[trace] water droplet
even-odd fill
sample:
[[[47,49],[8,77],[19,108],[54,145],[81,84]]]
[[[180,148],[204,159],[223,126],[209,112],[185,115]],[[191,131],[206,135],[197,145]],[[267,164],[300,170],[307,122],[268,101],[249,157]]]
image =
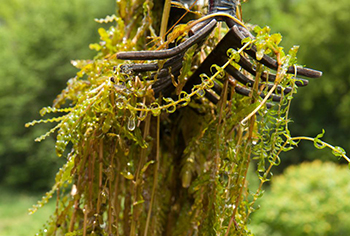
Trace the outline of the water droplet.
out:
[[[134,179],[134,175],[132,173],[128,172],[121,172],[121,176],[122,174],[126,179],[133,180]]]
[[[124,107],[124,103],[120,101],[116,102],[116,105],[118,109],[123,109]]]
[[[264,50],[259,50],[256,52],[256,56],[257,60],[261,60],[264,55]]]
[[[134,130],[136,125],[135,118],[134,116],[130,116],[128,119],[128,126],[127,124],[128,130],[133,131]]]
[[[78,191],[76,186],[74,183],[71,190],[71,195],[74,196],[76,195]]]
[[[105,228],[106,226],[106,222],[102,223],[104,224],[100,224],[101,229],[102,228]]]
[[[200,89],[199,91],[198,89],[197,95],[200,97],[204,97],[205,93],[206,92],[202,89]]]
[[[190,186],[192,177],[192,173],[190,171],[186,170],[184,174],[183,172],[182,179],[182,185],[184,188],[188,188]]]

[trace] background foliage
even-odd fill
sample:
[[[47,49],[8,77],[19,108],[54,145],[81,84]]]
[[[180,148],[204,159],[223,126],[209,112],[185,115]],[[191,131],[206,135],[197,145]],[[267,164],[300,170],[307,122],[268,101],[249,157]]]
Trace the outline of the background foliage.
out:
[[[95,1],[91,0],[78,0],[48,1],[36,0],[32,1],[16,0],[2,0],[0,11],[0,109],[0,183],[14,187],[31,190],[47,189],[52,183],[47,179],[53,179],[61,160],[57,159],[54,152],[50,151],[54,145],[53,139],[49,139],[42,144],[33,143],[33,139],[46,130],[45,126],[27,130],[23,125],[30,120],[38,118],[38,112],[41,107],[51,104],[56,95],[64,88],[66,81],[77,71],[68,63],[72,59],[92,57],[93,52],[88,50],[88,45],[98,39],[97,24],[93,19],[103,17],[114,12],[114,1],[110,0]]]
[[[350,210],[350,203],[346,199],[350,192],[350,186],[346,180],[350,177],[349,169],[345,166],[340,166],[330,162],[323,163],[318,160],[311,163],[304,163],[299,166],[292,166],[286,169],[285,173],[275,178],[272,182],[271,190],[260,200],[261,209],[254,214],[253,219],[253,225],[252,229],[255,234],[261,236],[268,236],[291,235],[295,236],[308,235],[347,235],[350,230],[350,219],[347,214]],[[331,176],[329,179],[325,176]]]

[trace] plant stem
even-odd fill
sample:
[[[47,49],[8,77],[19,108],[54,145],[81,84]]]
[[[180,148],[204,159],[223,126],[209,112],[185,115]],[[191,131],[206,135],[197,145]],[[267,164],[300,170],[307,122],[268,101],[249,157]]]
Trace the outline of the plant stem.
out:
[[[158,181],[158,174],[160,163],[159,154],[160,156],[160,116],[158,116],[157,119],[157,128],[156,141],[157,139],[156,148],[156,165],[154,169],[154,175],[152,192],[150,204],[146,222],[146,226],[145,228],[144,235],[147,236],[148,232],[149,224],[151,216],[151,212],[152,212],[155,195],[156,190]]]
[[[165,0],[163,12],[162,17],[160,32],[161,43],[163,43],[165,41],[165,37],[167,29],[168,22],[170,13],[171,5],[171,0]]]

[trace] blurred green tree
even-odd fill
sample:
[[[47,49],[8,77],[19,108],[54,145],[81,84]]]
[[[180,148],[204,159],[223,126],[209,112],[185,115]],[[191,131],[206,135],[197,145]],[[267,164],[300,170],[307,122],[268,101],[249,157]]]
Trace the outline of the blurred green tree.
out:
[[[350,210],[350,202],[346,199],[350,192],[349,184],[346,180],[350,177],[349,169],[345,166],[340,166],[334,163],[329,162],[323,163],[319,160],[311,163],[304,163],[299,166],[293,166],[286,169],[285,174],[277,177],[272,181],[271,191],[268,191],[260,201],[262,208],[253,214],[252,226],[252,230],[256,235],[265,236],[270,236],[291,235],[295,236],[308,235],[325,235],[330,236],[347,235],[350,230],[350,219],[347,214]]]
[[[346,148],[350,146],[349,132],[350,128],[350,92],[350,77],[348,72],[350,63],[350,54],[346,51],[350,46],[350,23],[350,1],[344,0],[329,1],[325,0],[287,0],[283,1],[275,0],[250,0],[249,4],[244,4],[243,8],[244,12],[243,16],[246,21],[259,22],[260,26],[269,25],[273,32],[281,32],[284,37],[283,44],[286,48],[290,48],[293,44],[301,45],[298,55],[298,62],[323,71],[323,77],[310,82],[308,88],[298,91],[291,110],[291,118],[296,122],[290,126],[293,135],[300,135],[315,136],[323,127],[326,131],[325,140],[332,143],[336,143]],[[302,143],[297,150],[290,152],[282,165],[299,162],[303,160],[323,159],[334,160],[333,156],[327,151],[315,150],[311,143]]]
[[[47,179],[53,179],[55,173],[62,162],[56,158],[54,153],[50,151],[54,145],[54,140],[50,139],[41,145],[33,144],[33,139],[45,131],[45,126],[32,129],[25,129],[24,124],[29,121],[39,117],[38,111],[41,107],[49,105],[55,97],[65,86],[67,79],[75,74],[76,69],[68,63],[71,59],[88,58],[92,56],[94,52],[87,50],[87,44],[98,41],[98,35],[95,29],[98,25],[92,20],[114,13],[113,0],[94,1],[90,0],[69,0],[55,1],[35,0],[31,1],[19,0],[6,0],[1,5],[0,14],[0,112],[0,184],[35,190],[46,188],[53,183]]]

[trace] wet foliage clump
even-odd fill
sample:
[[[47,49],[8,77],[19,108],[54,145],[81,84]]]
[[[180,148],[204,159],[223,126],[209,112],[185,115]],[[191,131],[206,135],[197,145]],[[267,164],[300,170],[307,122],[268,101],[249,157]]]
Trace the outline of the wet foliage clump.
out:
[[[80,70],[75,77],[69,80],[66,87],[57,97],[52,107],[44,107],[39,114],[43,116],[48,113],[65,113],[61,116],[30,122],[27,126],[39,123],[58,122],[56,126],[36,140],[41,141],[51,134],[57,132],[56,155],[67,158],[67,162],[57,173],[55,185],[30,212],[34,212],[56,193],[56,210],[43,229],[39,234],[46,235],[233,235],[251,235],[248,225],[250,214],[256,210],[255,201],[262,196],[262,185],[272,177],[271,168],[280,163],[280,153],[292,149],[303,137],[291,138],[288,128],[289,119],[288,113],[293,96],[297,89],[295,76],[286,74],[287,68],[296,64],[297,47],[293,47],[287,55],[279,45],[282,37],[278,34],[269,35],[269,27],[254,29],[256,39],[246,38],[244,47],[257,46],[259,55],[265,53],[277,59],[279,65],[276,82],[270,91],[265,87],[264,93],[268,94],[275,90],[278,84],[281,88],[292,87],[292,92],[287,96],[282,96],[281,101],[267,108],[268,97],[260,98],[259,76],[256,77],[250,96],[243,96],[235,92],[223,70],[229,64],[239,69],[238,61],[243,51],[230,49],[228,62],[221,67],[212,64],[213,76],[201,74],[201,83],[194,86],[189,93],[181,89],[202,59],[201,54],[208,54],[226,31],[225,27],[216,28],[201,48],[192,48],[186,53],[179,81],[172,80],[177,90],[169,96],[155,96],[152,86],[158,78],[150,79],[148,71],[135,76],[119,66],[125,62],[115,58],[118,51],[146,50],[161,47],[162,37],[157,36],[158,14],[153,8],[157,5],[150,1],[118,1],[118,14],[97,20],[101,23],[112,23],[109,29],[99,28],[100,43],[90,45],[98,54],[91,60],[72,61],[73,65]],[[251,190],[246,179],[248,169],[253,158],[257,164],[257,176],[261,183],[258,189]],[[205,98],[204,94],[214,86],[214,81],[223,87],[219,102],[215,105]],[[189,29],[185,23],[174,28],[168,39],[181,40]],[[335,155],[346,157],[343,149],[326,144],[318,138],[309,138],[319,148],[330,147]],[[267,70],[258,62],[254,62],[258,71]],[[158,61],[160,69],[164,61]],[[190,14],[200,14],[199,10]]]

